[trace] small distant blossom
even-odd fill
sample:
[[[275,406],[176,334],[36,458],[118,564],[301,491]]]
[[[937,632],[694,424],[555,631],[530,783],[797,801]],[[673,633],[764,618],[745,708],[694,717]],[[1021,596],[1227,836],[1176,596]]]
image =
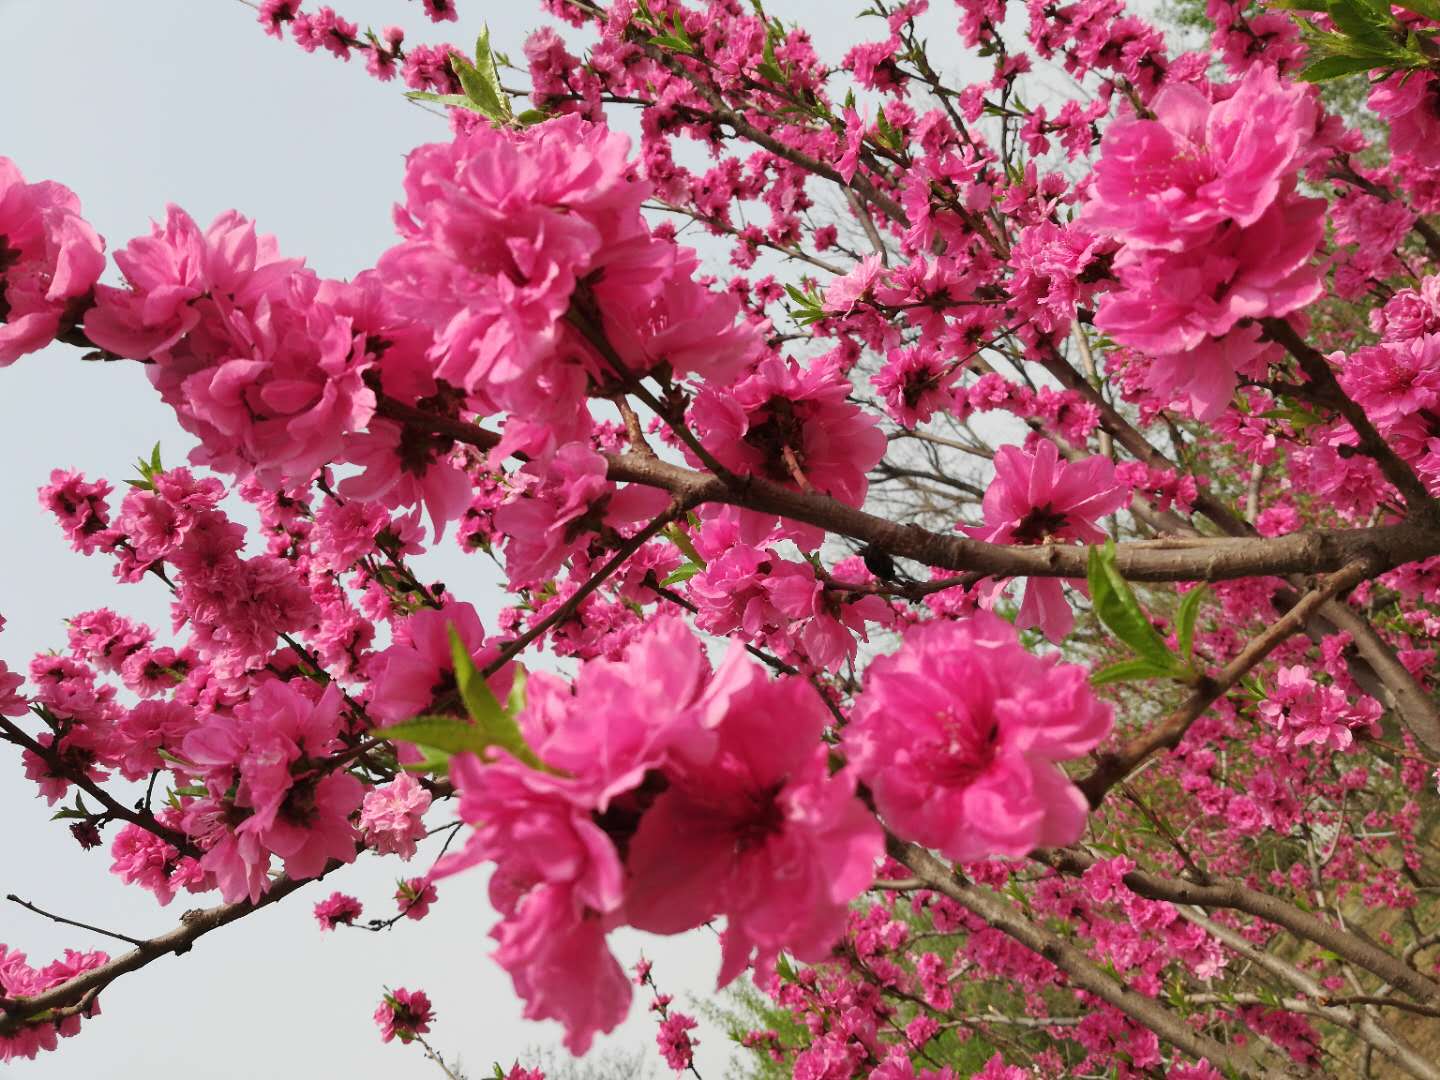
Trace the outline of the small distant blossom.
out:
[[[332,930],[339,925],[353,925],[362,913],[362,904],[355,898],[337,891],[327,898],[317,903],[314,908],[314,916],[322,931]]]
[[[398,1037],[402,1043],[409,1043],[419,1036],[429,1032],[434,1013],[430,1000],[423,990],[412,991],[398,987],[395,991],[387,991],[374,1014],[374,1018],[381,1031],[382,1042],[389,1042]]]
[[[401,881],[394,896],[400,912],[407,918],[418,921],[424,918],[429,913],[431,905],[436,901],[438,894],[435,884],[422,877],[419,877]]]
[[[696,1020],[680,1012],[671,1012],[660,1023],[656,1041],[666,1062],[673,1071],[682,1072],[690,1067],[693,1061],[693,1048],[700,1041],[690,1036],[689,1031],[698,1026]]]

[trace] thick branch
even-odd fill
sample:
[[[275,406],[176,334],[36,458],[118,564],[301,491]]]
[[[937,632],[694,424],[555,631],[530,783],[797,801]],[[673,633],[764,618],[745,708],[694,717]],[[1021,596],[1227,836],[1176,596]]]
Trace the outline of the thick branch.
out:
[[[1084,547],[1065,545],[1008,546],[991,544],[956,535],[935,533],[912,524],[898,524],[821,494],[800,492],[758,477],[743,477],[733,487],[722,478],[640,454],[606,454],[609,479],[659,488],[685,499],[690,506],[711,502],[737,506],[812,524],[926,565],[999,577],[1085,577],[1088,554]],[[1161,539],[1120,544],[1116,553],[1116,568],[1131,581],[1216,581],[1250,577],[1336,571],[1362,557],[1373,564],[1372,574],[1440,553],[1440,531],[1408,523],[1363,529],[1316,530],[1277,537],[1205,537]],[[478,426],[382,399],[380,414],[435,431],[483,449],[493,449],[500,436]]]

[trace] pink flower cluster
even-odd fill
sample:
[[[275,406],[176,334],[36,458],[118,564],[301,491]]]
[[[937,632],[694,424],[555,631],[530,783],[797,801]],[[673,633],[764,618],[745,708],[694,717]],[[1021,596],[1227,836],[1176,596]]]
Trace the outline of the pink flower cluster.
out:
[[[382,1040],[387,1043],[397,1038],[403,1043],[409,1043],[417,1037],[429,1032],[434,1018],[434,1010],[428,997],[423,990],[412,991],[398,987],[395,991],[387,991],[374,1014],[375,1023],[380,1027]]]
[[[1020,858],[1037,846],[1073,844],[1083,831],[1088,809],[1085,798],[1058,767],[1058,762],[1080,756],[1098,745],[1111,729],[1111,708],[1093,695],[1085,668],[1035,656],[1021,646],[1011,625],[982,611],[966,622],[925,623],[909,630],[898,653],[875,660],[867,670],[865,690],[844,733],[845,754],[873,794],[880,816],[899,834],[962,862],[997,854]]]
[[[491,932],[499,945],[495,958],[510,972],[529,1018],[559,1018],[572,1051],[584,1052],[596,1032],[612,1030],[626,1014],[632,990],[605,942],[608,931],[622,924],[671,935],[724,915],[722,986],[752,963],[769,964],[782,947],[803,959],[821,959],[844,927],[847,903],[867,886],[882,845],[878,827],[855,795],[852,774],[830,775],[820,735],[829,715],[811,687],[795,679],[770,680],[738,649],[711,675],[697,640],[677,619],[658,619],[616,661],[596,660],[585,665],[574,687],[541,673],[531,676],[521,729],[547,769],[535,769],[503,754],[488,763],[466,754],[451,761],[463,819],[476,826],[463,852],[447,857],[436,870],[441,877],[485,860],[495,863],[490,896],[503,921]]]
[[[1097,525],[1099,519],[1128,505],[1131,496],[1117,480],[1112,461],[1098,454],[1079,461],[1060,461],[1058,448],[1051,440],[1039,439],[1029,448],[1002,446],[993,457],[995,475],[983,498],[984,525],[959,527],[975,539],[1002,544],[1034,544],[1078,541],[1089,544],[1104,542],[1106,535]],[[1072,629],[1075,620],[1057,577],[1027,578],[1024,596],[1014,624],[1019,628],[1038,627],[1051,641],[1061,641]]]
[[[79,321],[91,292],[105,266],[104,242],[81,216],[79,199],[66,186],[50,181],[27,183],[15,163],[0,155],[0,369],[22,356],[44,347]]]
[[[1095,323],[1116,341],[1142,351],[1150,360],[1148,386],[1166,399],[1181,398],[1198,419],[1212,419],[1222,413],[1234,389],[1236,373],[1263,365],[1267,349],[1253,321],[1292,313],[1321,295],[1321,275],[1309,261],[1323,236],[1325,202],[1296,195],[1295,177],[1310,155],[1317,114],[1311,91],[1301,85],[1283,85],[1271,67],[1257,63],[1217,102],[1192,86],[1170,82],[1154,99],[1155,119],[1129,118],[1116,121],[1106,131],[1090,197],[1080,220],[1091,230],[1120,239],[1123,248],[1113,262],[1119,286],[1103,298]]]
[[[110,959],[103,951],[79,952],[67,949],[63,957],[40,969],[31,968],[26,961],[26,955],[0,944],[0,999],[32,997],[68,981],[85,972],[102,966]],[[42,1019],[22,1025],[9,1034],[0,1034],[0,1064],[18,1058],[34,1059],[40,1051],[54,1051],[60,1037],[69,1037],[78,1033],[81,1025],[81,1014],[71,1013],[59,1019]],[[91,1000],[84,1016],[92,1017],[100,1013],[98,1000]]]

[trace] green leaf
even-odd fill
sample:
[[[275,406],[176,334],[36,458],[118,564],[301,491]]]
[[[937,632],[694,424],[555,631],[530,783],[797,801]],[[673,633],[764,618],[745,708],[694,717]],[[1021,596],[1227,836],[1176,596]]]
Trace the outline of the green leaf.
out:
[[[417,745],[418,752],[422,755],[420,761],[404,763],[400,766],[405,772],[430,774],[441,776],[448,774],[449,764],[452,754],[448,752],[431,747]]]
[[[511,718],[517,717],[524,709],[526,701],[526,689],[528,678],[528,670],[518,662],[515,666],[511,689],[507,699],[505,711],[506,715]]]
[[[513,714],[503,709],[484,679],[476,668],[466,646],[455,627],[451,625],[449,629],[452,659],[458,688],[467,711],[487,740],[487,745],[494,745],[506,750],[518,759],[534,767],[540,767],[539,759],[525,742]],[[522,699],[524,690],[522,679],[521,692]]]
[[[688,533],[676,524],[672,523],[665,528],[664,534],[685,556],[690,563],[699,569],[705,568],[706,562],[695,547]]]
[[[484,26],[477,40],[475,64],[453,53],[451,57],[451,66],[460,81],[466,97],[479,112],[498,124],[507,125],[514,119],[509,97],[502,89],[497,66],[490,46],[488,26]]]
[[[1145,658],[1137,657],[1115,663],[1093,673],[1090,680],[1092,686],[1098,687],[1119,682],[1135,681],[1172,676],[1175,672],[1172,665],[1160,666]]]
[[[414,101],[426,101],[438,103],[450,107],[460,107],[476,112],[480,111],[476,105],[466,96],[462,94],[438,94],[426,91],[411,91],[403,95],[408,99]]]
[[[1377,66],[1375,60],[1367,57],[1337,56],[1327,56],[1307,65],[1297,76],[1303,81],[1315,83],[1323,82],[1350,75],[1366,72]],[[1298,412],[1302,410],[1284,410]],[[1318,418],[1309,422],[1317,422]]]
[[[1109,541],[1102,547],[1093,545],[1089,550],[1087,574],[1094,610],[1104,624],[1140,657],[1169,672],[1178,673],[1183,667],[1145,614],[1128,582],[1121,576],[1115,566],[1114,541]]]
[[[702,571],[703,567],[693,563],[687,563],[671,573],[661,583],[661,588],[669,588],[683,583]]]
[[[1388,43],[1385,33],[1391,22],[1388,15],[1382,18],[1374,9],[1358,0],[1331,0],[1328,13],[1338,29],[1352,40],[1379,48],[1385,47]]]
[[[776,971],[782,979],[787,982],[792,982],[796,981],[796,974],[793,967],[785,953],[782,952],[777,955],[776,962]]]
[[[1178,607],[1175,623],[1180,653],[1186,663],[1190,663],[1193,656],[1193,643],[1195,626],[1199,610],[1208,591],[1206,586],[1200,585],[1187,592],[1183,597]]]
[[[440,715],[422,715],[413,719],[375,731],[375,736],[392,741],[409,742],[419,747],[442,752],[447,755],[466,752],[481,754],[495,743],[479,725],[456,717]]]

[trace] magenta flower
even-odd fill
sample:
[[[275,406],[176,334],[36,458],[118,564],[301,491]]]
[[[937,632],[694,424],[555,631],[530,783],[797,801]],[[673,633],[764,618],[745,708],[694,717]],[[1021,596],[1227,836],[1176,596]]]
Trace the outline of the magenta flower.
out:
[[[1050,440],[1038,439],[1029,450],[1014,446],[1001,447],[994,456],[995,477],[983,498],[984,525],[959,527],[975,539],[1000,544],[1032,544],[1077,541],[1094,544],[1107,538],[1095,522],[1129,503],[1130,491],[1115,479],[1113,463],[1098,454],[1079,462],[1060,462],[1058,449]],[[1039,627],[1051,641],[1061,641],[1071,630],[1074,620],[1058,578],[1029,578],[1016,623],[1017,628]]]
[[[331,931],[338,925],[352,925],[362,915],[363,907],[359,900],[354,897],[336,891],[329,897],[315,904],[313,914],[322,931]]]
[[[813,688],[798,679],[772,681],[736,646],[708,689],[701,706],[718,740],[710,753],[677,751],[666,773],[667,786],[645,813],[629,846],[625,917],[631,925],[656,933],[678,933],[723,913],[727,919],[719,984],[727,984],[751,962],[769,964],[782,947],[802,960],[821,960],[843,931],[849,902],[869,885],[883,846],[877,823],[855,796],[853,774],[829,775],[828,754],[819,737],[829,717]]]
[[[440,879],[487,860],[496,864],[489,886],[490,900],[503,919],[490,935],[500,944],[494,958],[510,973],[528,1019],[558,1019],[564,1024],[566,1045],[577,1055],[586,1052],[595,1034],[612,1030],[623,1020],[631,998],[629,982],[606,944],[607,917],[620,907],[623,871],[613,842],[593,819],[591,805],[571,783],[507,758],[487,766],[468,753],[451,760],[451,778],[460,794],[459,817],[475,826],[465,848],[439,861],[432,876]]]
[[[700,1040],[692,1038],[689,1032],[698,1026],[697,1021],[691,1017],[679,1012],[672,1012],[661,1021],[656,1038],[657,1044],[668,1066],[675,1072],[682,1072],[691,1066],[693,1059],[693,1048]]]
[[[868,486],[866,472],[883,456],[888,442],[876,419],[847,400],[853,389],[847,378],[831,363],[820,361],[807,368],[771,354],[752,373],[726,392],[709,385],[699,393],[692,408],[692,419],[704,445],[722,465],[741,475],[758,475],[789,487],[813,488],[856,507],[863,502]],[[754,544],[762,542],[774,526],[775,517],[743,511],[742,541]],[[783,521],[784,535],[809,549],[818,546],[824,534],[817,528]]]
[[[423,609],[395,623],[393,644],[374,657],[367,712],[373,719],[385,725],[396,724],[426,714],[460,715],[463,711],[455,678],[450,635],[453,627],[478,669],[487,666],[498,653],[498,645],[487,641],[482,623],[472,604],[452,600],[439,610]],[[487,683],[500,701],[508,695],[514,668],[505,667]]]
[[[1056,765],[1093,749],[1111,729],[1111,707],[1094,696],[1084,668],[1034,656],[1020,646],[1014,628],[994,615],[981,611],[965,622],[923,623],[908,632],[899,652],[873,661],[843,741],[847,757],[873,793],[880,815],[895,832],[961,862],[997,855],[1021,857],[1037,846],[1074,843],[1083,829],[1088,808],[1084,797]]]
[[[19,357],[47,346],[61,330],[62,322],[78,318],[73,305],[91,292],[105,266],[104,241],[80,215],[80,201],[67,187],[51,181],[28,183],[10,158],[0,157],[0,367],[8,366]]]
[[[362,804],[359,823],[364,842],[380,854],[397,854],[407,862],[415,854],[417,842],[427,834],[423,816],[433,798],[411,774],[402,772],[390,784],[367,791]]]
[[[83,953],[67,949],[63,957],[38,970],[28,966],[25,953],[9,949],[0,942],[0,998],[14,999],[34,996],[108,962],[110,958],[106,953],[97,951]],[[70,1037],[79,1032],[82,1014],[73,1012],[59,1020],[47,1018],[24,1024],[5,1034],[0,1034],[0,1065],[18,1058],[34,1059],[40,1051],[54,1051],[57,1047],[59,1037]],[[83,1015],[88,1016],[99,1015],[98,1002],[93,1002]]]
[[[1273,68],[1257,63],[1248,70],[1227,100],[1211,104],[1199,90],[1185,83],[1168,83],[1153,100],[1155,119],[1125,118],[1110,125],[1103,139],[1101,157],[1096,166],[1094,191],[1080,218],[1098,233],[1114,235],[1132,246],[1180,252],[1206,240],[1226,220],[1244,228],[1254,224],[1287,187],[1307,153],[1318,114],[1313,93],[1301,83],[1282,84]]]
[[[398,1037],[402,1043],[409,1043],[418,1036],[429,1032],[431,1023],[434,1019],[434,1011],[427,995],[422,991],[410,991],[404,988],[398,988],[393,991],[387,991],[373,1016],[381,1031],[382,1042],[389,1042]]]

